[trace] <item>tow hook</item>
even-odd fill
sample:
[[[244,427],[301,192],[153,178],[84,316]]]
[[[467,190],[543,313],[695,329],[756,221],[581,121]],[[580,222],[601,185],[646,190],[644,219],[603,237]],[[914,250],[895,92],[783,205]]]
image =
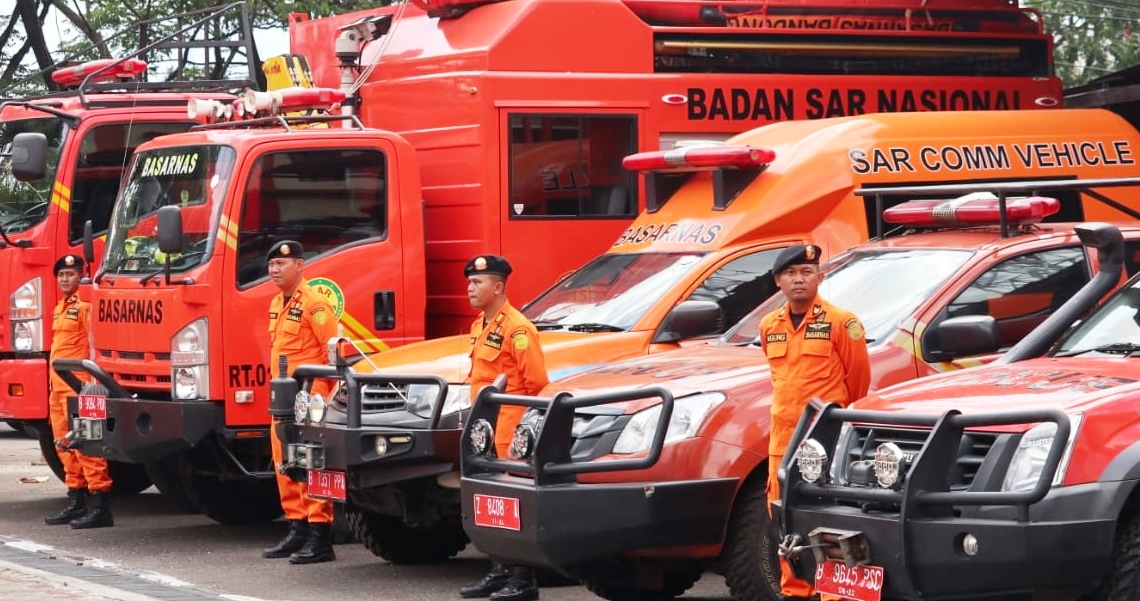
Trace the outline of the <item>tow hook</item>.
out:
[[[803,537],[798,534],[788,534],[783,537],[778,546],[778,556],[786,558],[794,558],[798,556],[804,551],[810,549],[815,545],[804,545]]]
[[[63,436],[54,440],[54,445],[58,448],[65,451],[69,450],[73,447],[74,443],[79,437],[79,432],[75,430],[70,430]]]

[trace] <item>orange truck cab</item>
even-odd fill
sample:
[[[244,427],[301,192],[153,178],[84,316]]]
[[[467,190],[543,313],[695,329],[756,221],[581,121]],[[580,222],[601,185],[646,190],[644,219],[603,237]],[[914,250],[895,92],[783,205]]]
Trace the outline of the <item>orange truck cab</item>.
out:
[[[551,383],[539,397],[506,396],[495,390],[479,395],[463,436],[462,510],[465,530],[479,548],[500,561],[554,568],[581,579],[591,591],[606,599],[641,597],[670,598],[683,594],[707,569],[723,573],[734,599],[779,599],[779,569],[775,565],[766,495],[772,379],[757,334],[761,318],[785,305],[784,294],[776,293],[713,343],[598,367]],[[864,323],[872,368],[872,389],[989,362],[1075,296],[1101,298],[1121,282],[1121,254],[1086,247],[1072,223],[1035,223],[1064,203],[1054,198],[1027,197],[1006,199],[1007,236],[998,224],[1002,214],[994,197],[975,194],[951,200],[905,202],[884,211],[884,222],[907,229],[903,234],[865,243],[832,257],[825,265],[820,296],[858,315]],[[515,431],[511,457],[495,458],[482,443],[502,405],[534,406]],[[1042,195],[1077,192],[1086,184],[1039,181],[1004,185],[991,191],[1013,195],[1056,184]],[[1140,178],[1127,178],[1114,198],[1135,210],[1140,207]],[[907,189],[921,199],[938,191],[970,190],[970,184]],[[1122,227],[1129,252],[1140,252],[1140,226]],[[1140,269],[1130,254],[1128,269]]]
[[[492,251],[509,258],[518,276],[511,286],[516,302],[534,298],[555,279],[538,274],[571,272],[601,251],[647,206],[635,176],[620,168],[622,156],[670,148],[679,140],[722,140],[765,123],[886,112],[1049,108],[1058,106],[1062,87],[1052,71],[1052,37],[1043,31],[1039,15],[1002,0],[833,0],[811,4],[780,0],[734,5],[696,0],[521,0],[487,1],[425,0],[317,19],[295,14],[290,19],[290,50],[307,58],[316,87],[348,89],[360,97],[347,105],[368,125],[402,133],[418,151],[428,224],[428,338],[467,333],[471,319],[463,279],[453,277],[472,256]],[[492,205],[498,212],[493,220],[482,215]]]
[[[51,269],[57,257],[67,253],[81,254],[85,224],[90,224],[95,240],[93,255],[101,257],[113,206],[128,161],[135,148],[156,136],[185,131],[204,119],[187,115],[187,102],[192,99],[234,99],[218,90],[240,90],[256,84],[256,69],[251,68],[244,78],[189,80],[135,81],[147,74],[148,64],[133,57],[139,53],[54,69],[50,79],[61,91],[23,100],[9,100],[0,104],[0,280],[0,414],[0,420],[37,430],[46,461],[60,479],[63,473],[48,425],[48,356],[52,334],[52,309],[61,297]],[[223,16],[234,17],[233,4],[229,9],[197,14],[180,23],[188,27],[154,43],[168,43],[187,52],[196,42],[190,30]],[[134,493],[150,486],[150,480],[140,468],[113,461],[110,467],[116,493]],[[247,40],[239,37],[233,44],[244,49]],[[85,285],[79,296],[90,300],[90,292]]]
[[[807,413],[784,465],[784,495],[779,505],[786,545],[800,574],[825,592],[844,587],[846,597],[871,601],[880,599],[971,598],[1004,594],[1047,594],[1092,599],[1112,599],[1135,586],[1138,531],[1140,388],[1133,363],[1139,348],[1140,277],[1135,276],[1114,295],[1089,314],[1090,302],[1066,304],[995,363],[974,370],[936,376],[879,390],[844,410],[832,405]],[[1129,240],[1102,224],[1087,229],[1081,237],[1108,245],[1127,262],[1136,258]]]
[[[1064,112],[953,112],[936,115],[886,114],[773,124],[733,137],[724,146],[699,147],[630,156],[625,164],[646,171],[646,189],[670,195],[649,199],[650,207],[603,253],[521,308],[537,326],[550,379],[629,358],[669,352],[711,340],[776,291],[768,271],[781,248],[812,239],[830,256],[871,238],[878,230],[878,216],[858,191],[876,187],[882,205],[896,204],[907,196],[892,191],[905,184],[1035,179],[1050,173],[1035,160],[1022,162],[1016,148],[1061,148],[1088,139],[1093,148],[1116,148],[1129,159],[1115,158],[1066,171],[1099,178],[1135,172],[1130,156],[1140,137],[1112,112],[1094,111]],[[463,547],[456,476],[460,450],[458,441],[471,401],[468,386],[470,337],[456,336],[414,344],[369,356],[353,365],[354,383],[330,399],[312,400],[295,415],[302,426],[296,455],[321,458],[320,462],[301,465],[310,471],[310,492],[346,502],[359,538],[377,554],[393,561],[421,561],[447,558]],[[1057,219],[1129,219],[1136,211],[1123,212],[1073,193]],[[995,160],[949,169],[938,161],[964,153]],[[416,545],[384,543],[385,536],[418,541]],[[463,281],[458,267],[449,277]]]

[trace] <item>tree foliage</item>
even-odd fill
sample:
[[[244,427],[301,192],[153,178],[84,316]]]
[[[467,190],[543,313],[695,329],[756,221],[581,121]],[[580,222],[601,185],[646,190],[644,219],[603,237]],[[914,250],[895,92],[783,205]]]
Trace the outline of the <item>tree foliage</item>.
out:
[[[1024,5],[1042,12],[1047,30],[1054,36],[1056,72],[1067,87],[1079,85],[1097,77],[1140,63],[1140,2],[1132,0],[1027,0]]]
[[[157,22],[170,16],[208,9],[224,4],[224,0],[16,0],[16,10],[6,19],[0,15],[0,97],[17,97],[40,93],[52,87],[48,74],[54,66],[66,61],[80,61],[124,55],[193,22],[198,17],[191,15],[175,21]],[[306,12],[315,18],[388,4],[387,0],[246,0],[250,22],[254,30],[285,29],[289,13]],[[236,66],[217,49],[199,51],[197,57],[187,52],[156,51],[147,56],[148,61],[163,60],[173,61],[166,71],[170,78],[201,77],[214,79],[218,68],[232,68]],[[219,23],[211,24],[212,29],[186,32],[202,39],[221,39],[241,33],[237,10],[233,10]],[[255,46],[251,59],[256,64],[261,61]],[[44,36],[45,27],[51,27],[52,36]],[[54,31],[56,22],[63,24],[59,32]]]

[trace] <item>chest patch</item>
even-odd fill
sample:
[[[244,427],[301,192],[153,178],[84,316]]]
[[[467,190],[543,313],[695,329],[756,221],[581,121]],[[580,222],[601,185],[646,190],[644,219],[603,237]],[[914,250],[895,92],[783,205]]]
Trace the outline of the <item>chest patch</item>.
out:
[[[765,343],[772,343],[787,342],[787,333],[772,333],[766,335],[765,339]]]
[[[71,320],[76,321],[80,320],[79,319],[79,312],[78,307],[71,306],[67,308],[64,312],[63,318]]]
[[[286,315],[286,319],[290,321],[299,322],[302,320],[303,312],[302,308],[298,305],[294,305],[288,309]]]
[[[497,349],[501,349],[503,341],[503,335],[493,332],[489,333],[485,341],[485,345],[492,348]]]
[[[832,324],[828,322],[809,322],[806,326],[805,339],[813,339],[830,340],[831,336],[831,328]]]

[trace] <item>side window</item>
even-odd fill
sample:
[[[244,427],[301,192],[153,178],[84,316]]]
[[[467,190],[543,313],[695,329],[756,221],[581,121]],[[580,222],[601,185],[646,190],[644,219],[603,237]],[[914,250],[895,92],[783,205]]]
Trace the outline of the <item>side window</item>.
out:
[[[1127,277],[1131,277],[1140,271],[1140,242],[1134,241],[1125,241],[1125,247],[1124,266]]]
[[[136,147],[144,142],[161,135],[186,131],[195,124],[191,122],[161,123],[134,122],[99,125],[88,130],[81,143],[72,190],[69,225],[69,240],[74,245],[82,239],[84,224],[90,220],[96,235],[107,231],[124,171]]]
[[[638,210],[636,177],[622,168],[621,159],[637,150],[636,117],[620,115],[574,115],[514,114],[509,117],[509,213],[511,218],[626,218],[635,216]]]
[[[306,259],[354,242],[386,236],[388,211],[386,157],[381,151],[370,149],[331,149],[309,151],[270,153],[256,160],[244,187],[238,246],[237,284],[245,286],[267,275],[265,255],[275,242],[285,239],[297,240],[304,246]]]
[[[1081,247],[1069,247],[1025,254],[1001,262],[984,273],[954,299],[939,315],[935,321],[965,315],[990,315],[997,321],[1000,349],[1006,349],[1012,346],[1048,317],[1091,279],[1085,253]]]
[[[782,249],[771,249],[737,258],[720,267],[701,284],[690,296],[690,300],[714,301],[720,305],[722,312],[722,332],[734,325],[754,308],[778,291],[771,270],[774,260]]]

